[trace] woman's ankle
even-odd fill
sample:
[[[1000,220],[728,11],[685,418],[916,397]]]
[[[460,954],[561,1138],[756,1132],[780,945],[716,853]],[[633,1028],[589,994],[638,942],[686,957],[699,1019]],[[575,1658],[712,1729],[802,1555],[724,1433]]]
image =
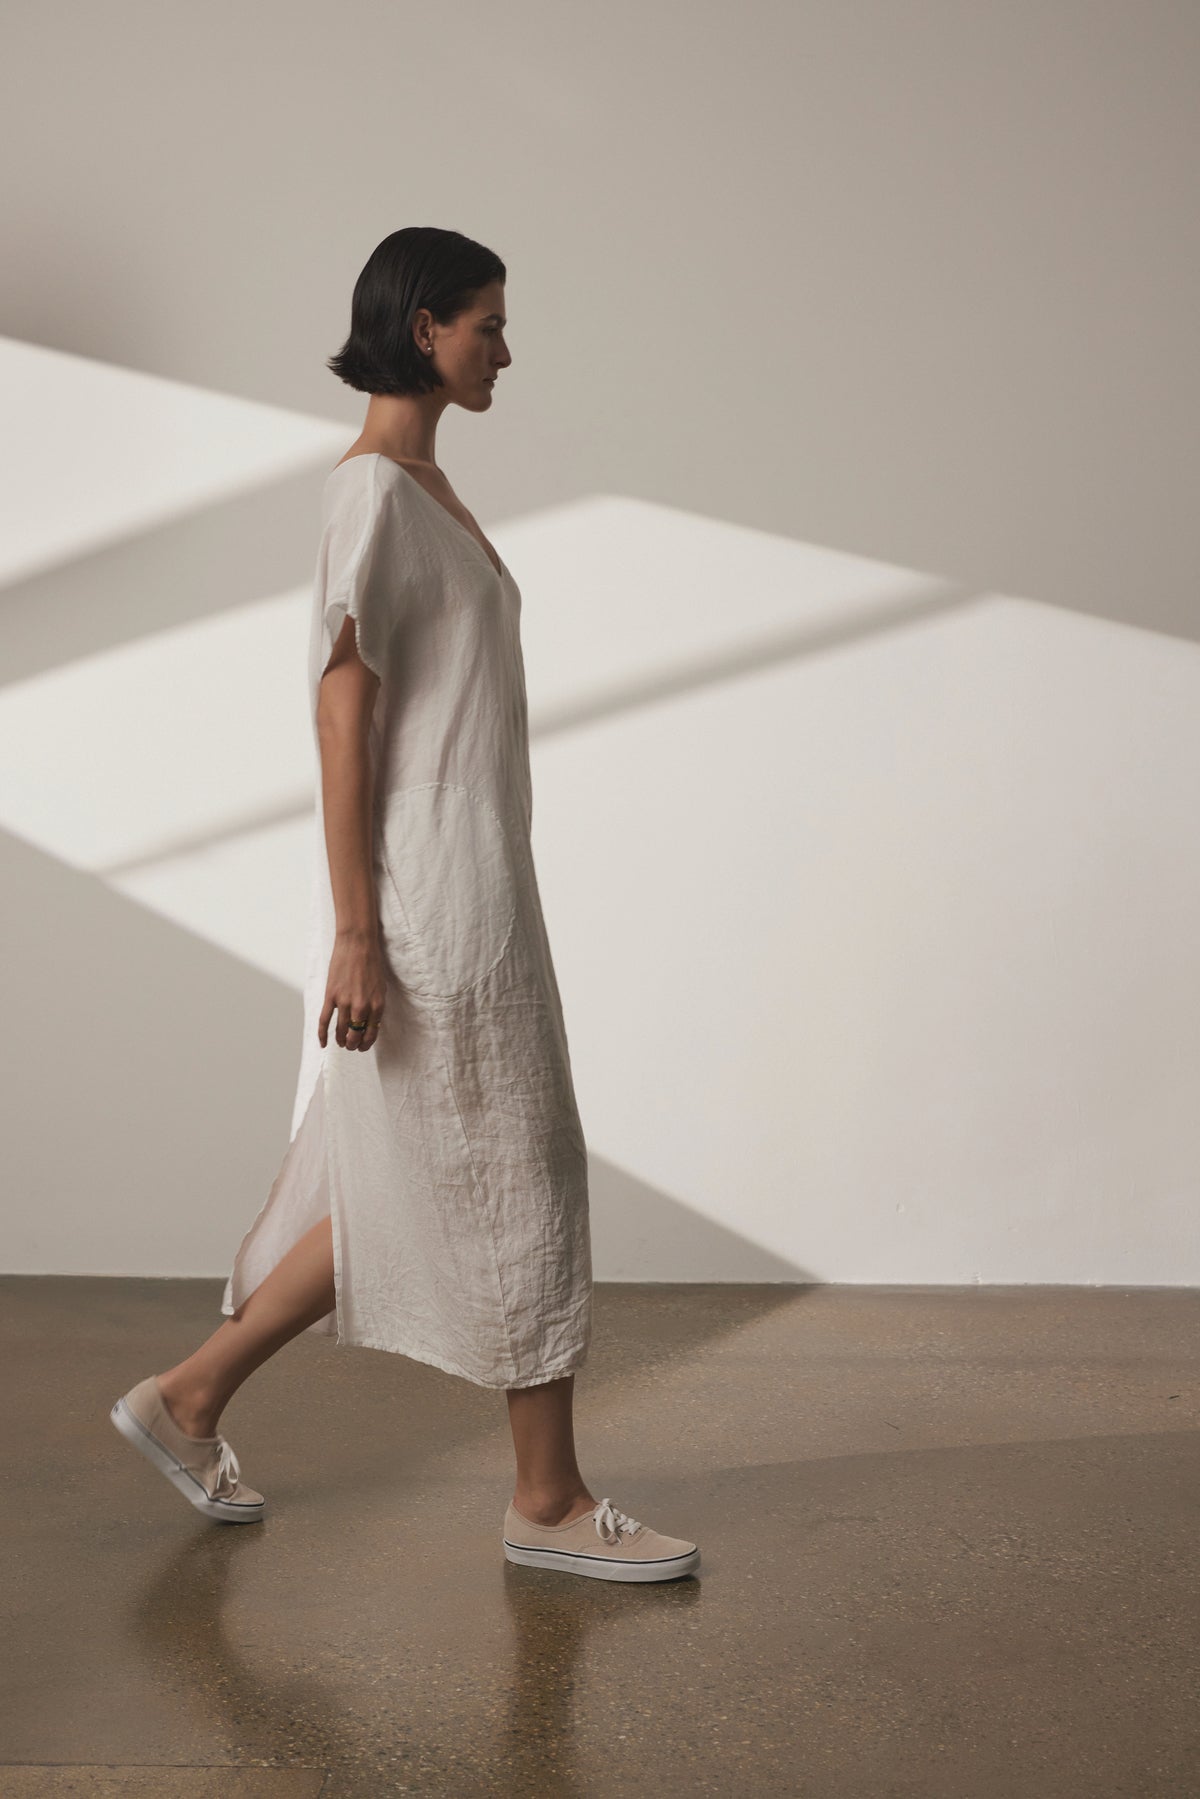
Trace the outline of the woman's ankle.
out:
[[[156,1376],[160,1392],[170,1415],[180,1430],[186,1434],[200,1438],[216,1435],[224,1402],[209,1390],[203,1390],[180,1376],[175,1369]]]
[[[514,1491],[512,1503],[517,1511],[530,1522],[552,1526],[563,1523],[575,1517],[583,1516],[599,1503],[583,1483],[578,1483],[567,1488],[543,1489],[522,1488],[519,1484]]]

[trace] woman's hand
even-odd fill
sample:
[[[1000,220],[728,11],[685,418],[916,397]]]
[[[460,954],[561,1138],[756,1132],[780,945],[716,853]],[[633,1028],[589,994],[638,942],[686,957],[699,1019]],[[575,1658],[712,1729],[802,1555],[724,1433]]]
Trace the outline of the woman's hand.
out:
[[[352,1050],[369,1050],[377,1038],[384,1011],[386,992],[386,970],[378,933],[356,929],[337,932],[330,964],[325,1000],[318,1027],[319,1040],[323,1048],[327,1047],[329,1022],[337,1011],[336,1042],[340,1047]],[[365,1023],[367,1028],[361,1031],[350,1029],[351,1023]]]

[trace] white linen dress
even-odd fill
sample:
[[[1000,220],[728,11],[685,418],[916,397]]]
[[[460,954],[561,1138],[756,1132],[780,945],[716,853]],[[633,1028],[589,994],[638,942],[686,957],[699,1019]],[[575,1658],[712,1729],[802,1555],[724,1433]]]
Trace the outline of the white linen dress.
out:
[[[586,1359],[593,1319],[587,1152],[577,1107],[561,1005],[530,848],[532,799],[518,585],[504,564],[500,575],[476,536],[392,458],[355,453],[331,471],[324,488],[309,654],[309,689],[317,763],[315,843],[301,1061],[289,1145],[267,1198],[236,1252],[220,1309],[231,1315],[311,1225],[331,1216],[336,1306],[308,1329],[348,1344],[399,1352],[490,1388],[525,1387],[575,1371]],[[369,733],[375,884],[388,978],[384,1020],[374,1047],[365,1052],[338,1047],[334,1014],[324,1050],[317,1036],[336,930],[323,817],[316,710],[320,679],[347,613],[354,618],[359,654],[380,680]]]

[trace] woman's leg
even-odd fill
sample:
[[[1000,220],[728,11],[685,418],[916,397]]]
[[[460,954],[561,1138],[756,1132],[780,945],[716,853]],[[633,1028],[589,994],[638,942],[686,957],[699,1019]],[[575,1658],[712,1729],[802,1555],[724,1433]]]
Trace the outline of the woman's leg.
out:
[[[585,1484],[577,1464],[573,1433],[573,1373],[538,1386],[506,1390],[518,1472],[512,1503],[523,1516],[539,1524],[558,1525],[585,1514],[598,1503]]]
[[[196,1436],[214,1436],[224,1406],[247,1377],[287,1342],[335,1308],[331,1217],[327,1216],[300,1238],[233,1316],[227,1318],[192,1355],[157,1377],[171,1416],[185,1433]]]

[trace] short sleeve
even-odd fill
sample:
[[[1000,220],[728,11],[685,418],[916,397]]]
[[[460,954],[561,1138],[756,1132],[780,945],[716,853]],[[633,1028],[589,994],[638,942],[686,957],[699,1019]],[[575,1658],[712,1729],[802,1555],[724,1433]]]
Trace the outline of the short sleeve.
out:
[[[314,631],[314,688],[319,684],[347,615],[354,617],[357,650],[364,664],[383,681],[386,677],[389,643],[398,615],[393,543],[390,522],[392,488],[381,480],[376,456],[360,456],[338,466],[326,491],[323,526],[316,577]]]

